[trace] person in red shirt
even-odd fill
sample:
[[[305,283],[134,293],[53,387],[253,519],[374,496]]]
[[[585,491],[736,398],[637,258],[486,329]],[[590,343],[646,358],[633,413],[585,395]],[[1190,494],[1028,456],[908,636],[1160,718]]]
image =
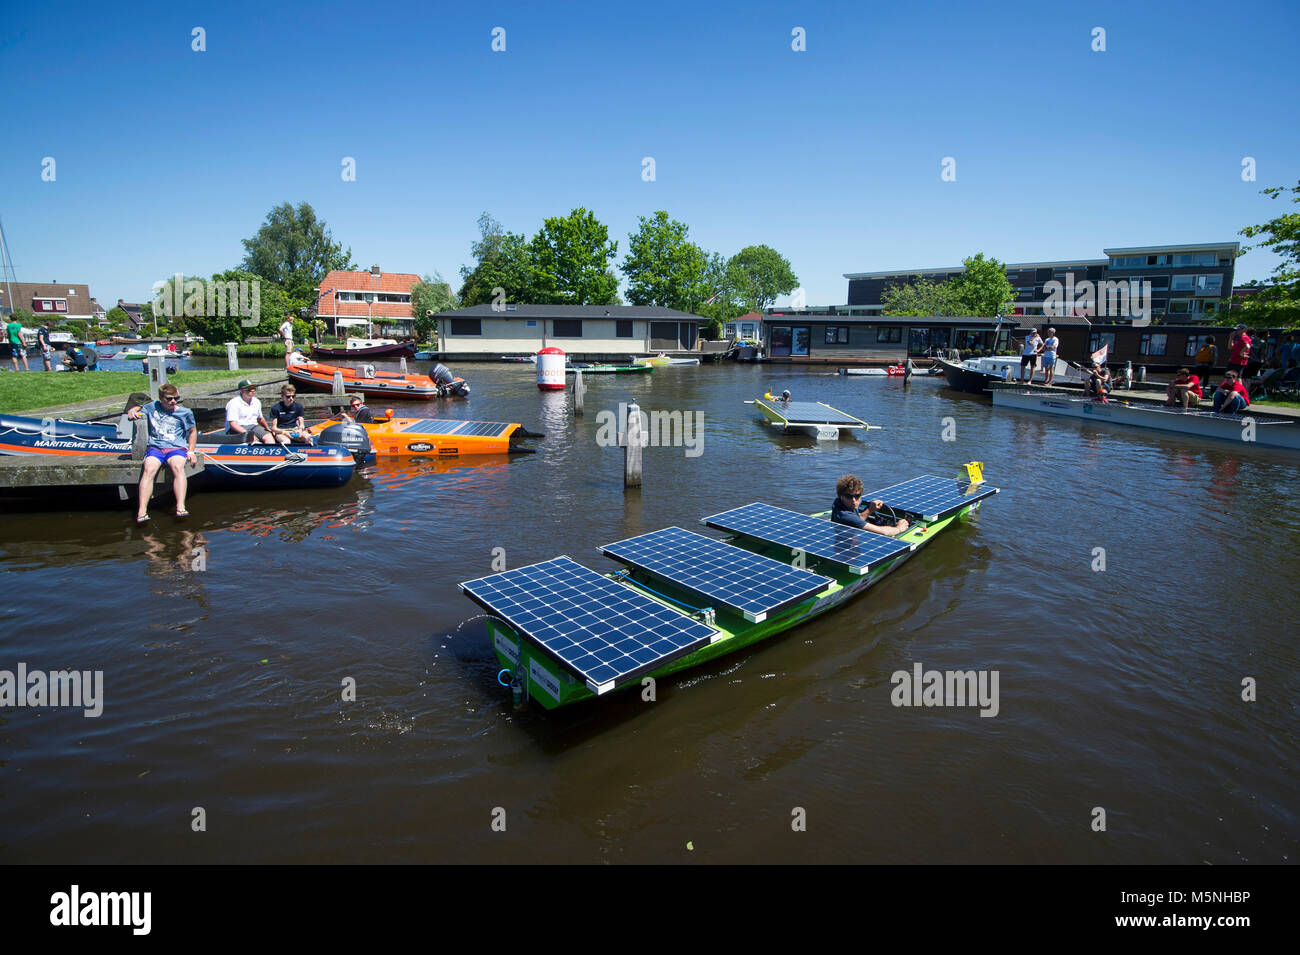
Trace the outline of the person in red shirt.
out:
[[[1238,377],[1242,377],[1249,359],[1252,340],[1247,333],[1246,325],[1238,325],[1229,341],[1230,355],[1227,362],[1228,370],[1236,373]]]
[[[1176,407],[1180,406],[1184,408],[1197,407],[1203,394],[1200,378],[1187,368],[1180,368],[1177,375],[1167,388],[1167,395],[1166,406]]]
[[[1242,412],[1249,406],[1250,402],[1248,391],[1241,383],[1235,372],[1230,371],[1225,374],[1224,381],[1215,393],[1213,401],[1213,409],[1216,413],[1233,414]]]

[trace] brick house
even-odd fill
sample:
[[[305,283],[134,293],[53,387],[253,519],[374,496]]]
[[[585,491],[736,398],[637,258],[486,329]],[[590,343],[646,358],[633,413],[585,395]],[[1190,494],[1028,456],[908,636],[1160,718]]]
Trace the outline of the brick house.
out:
[[[0,282],[0,316],[8,316],[16,310],[24,310],[32,312],[41,324],[51,324],[69,320],[80,320],[96,323],[95,304],[86,284],[52,282],[48,283]]]
[[[381,336],[404,338],[415,337],[411,305],[411,288],[421,277],[411,273],[384,273],[376,264],[368,271],[330,271],[320,283],[316,317],[326,322],[331,331],[337,334],[350,326],[360,325],[366,328],[368,337]]]

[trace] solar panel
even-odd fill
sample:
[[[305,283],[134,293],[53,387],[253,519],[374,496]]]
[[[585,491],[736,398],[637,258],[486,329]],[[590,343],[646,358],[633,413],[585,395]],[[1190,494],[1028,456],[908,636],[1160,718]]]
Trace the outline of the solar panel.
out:
[[[863,496],[865,500],[880,499],[897,514],[920,518],[927,521],[934,521],[955,513],[967,505],[997,493],[999,489],[986,484],[974,485],[953,479],[926,475]]]
[[[781,562],[678,527],[671,527],[597,548],[607,556],[660,577],[742,614],[751,622],[762,622],[768,615],[823,591],[833,583],[832,579],[788,566]]]
[[[845,566],[854,574],[864,574],[878,565],[916,546],[887,536],[812,517],[762,503],[757,502],[702,519],[706,525],[730,532],[800,550],[808,555]]]
[[[402,428],[402,433],[439,434],[463,436],[477,436],[494,437],[502,435],[511,427],[511,423],[469,421],[442,419],[418,419]]]
[[[785,418],[789,424],[822,424],[846,427],[861,427],[865,424],[860,420],[821,403],[813,402],[790,402],[773,401],[764,403]]]
[[[499,616],[585,680],[589,688],[600,695],[616,685],[722,637],[715,629],[562,556],[544,562],[461,583],[460,589],[491,614]]]

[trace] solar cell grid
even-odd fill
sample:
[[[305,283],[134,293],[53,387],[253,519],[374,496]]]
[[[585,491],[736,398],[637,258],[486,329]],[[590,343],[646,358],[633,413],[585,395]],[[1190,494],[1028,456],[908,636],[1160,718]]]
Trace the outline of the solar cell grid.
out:
[[[605,577],[563,556],[549,561],[462,583],[462,590],[491,613],[501,617],[520,632],[531,638],[579,675],[598,694],[613,688],[617,682],[637,675],[718,637],[716,630]]]
[[[599,547],[606,556],[645,570],[742,614],[752,622],[762,621],[767,615],[822,591],[834,582],[829,578],[791,567],[780,562],[678,527],[669,528]]]
[[[863,425],[861,420],[816,402],[790,402],[770,401],[767,405],[776,410],[790,423],[813,424],[825,424],[845,426]]]
[[[420,419],[407,425],[402,429],[403,433],[441,434],[452,435],[498,436],[502,434],[510,427],[510,423],[490,422],[481,422],[445,419]]]
[[[879,499],[896,512],[920,517],[926,520],[936,520],[949,515],[972,503],[997,493],[997,488],[983,484],[975,486],[954,479],[926,475],[863,496],[867,499]]]
[[[889,537],[798,513],[759,502],[704,518],[703,522],[709,526],[802,551],[808,555],[840,564],[856,574],[864,574],[877,565],[911,549],[913,545]]]

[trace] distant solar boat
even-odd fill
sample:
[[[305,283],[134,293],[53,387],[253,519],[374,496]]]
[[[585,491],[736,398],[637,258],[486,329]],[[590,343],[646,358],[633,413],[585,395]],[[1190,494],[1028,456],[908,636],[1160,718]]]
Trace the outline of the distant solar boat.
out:
[[[980,464],[967,464],[967,480],[924,476],[871,493],[892,514],[912,521],[907,531],[893,538],[757,502],[703,518],[702,524],[733,534],[724,541],[675,526],[597,547],[597,551],[625,566],[620,572],[601,574],[565,556],[460,583],[460,590],[488,613],[487,630],[501,668],[497,682],[510,687],[518,706],[531,699],[550,710],[672,675],[777,635],[847,602],[895,570],[931,539],[974,512],[999,489],[984,484]]]
[[[835,440],[841,437],[843,432],[851,433],[856,430],[867,430],[871,427],[864,421],[833,408],[822,402],[808,402],[784,401],[766,393],[762,398],[752,400],[753,404],[774,427],[787,432],[791,431],[806,434],[818,440]]]

